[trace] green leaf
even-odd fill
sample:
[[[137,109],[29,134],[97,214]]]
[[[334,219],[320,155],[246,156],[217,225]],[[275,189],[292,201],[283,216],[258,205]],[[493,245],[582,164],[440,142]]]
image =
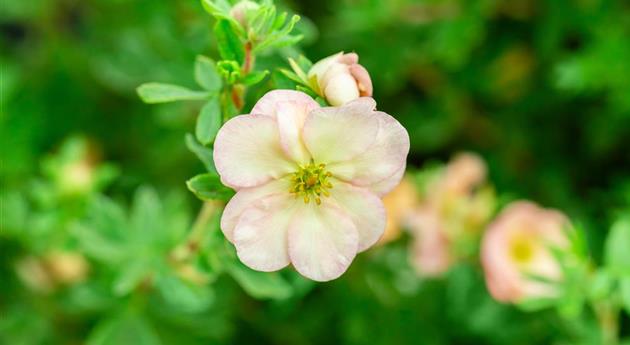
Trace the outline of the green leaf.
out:
[[[116,345],[123,344],[146,345],[157,345],[162,344],[154,330],[148,322],[139,316],[127,314],[125,315],[114,315],[112,318],[98,324],[89,336],[86,342],[87,345]]]
[[[245,56],[244,46],[234,29],[233,25],[227,20],[222,19],[217,21],[214,28],[215,37],[216,37],[220,55],[225,60],[234,60],[242,64]]]
[[[630,243],[630,217],[625,217],[617,220],[612,226],[607,238],[605,245],[605,262],[611,272],[618,274],[630,276],[630,251],[628,247]]]
[[[241,83],[245,85],[246,86],[251,86],[257,84],[266,78],[270,73],[267,69],[263,71],[255,71],[251,72],[241,79]]]
[[[203,107],[197,119],[195,133],[198,140],[205,145],[213,142],[216,135],[222,124],[221,108],[217,97],[214,97],[207,102]]]
[[[554,306],[558,303],[557,299],[547,298],[530,298],[522,301],[517,304],[517,308],[518,307],[523,310],[528,312],[532,312],[541,310],[549,308]]]
[[[73,228],[73,234],[78,241],[81,248],[84,253],[96,260],[112,264],[117,264],[123,261],[126,257],[128,253],[126,249],[129,233],[129,226],[123,209],[117,204],[104,196],[100,196],[93,199],[89,204],[87,218],[84,222],[78,225]]]
[[[250,296],[260,299],[286,299],[292,295],[292,288],[290,284],[281,277],[278,273],[259,272],[251,269],[236,261],[229,264],[227,268],[229,273]]]
[[[181,86],[169,84],[157,83],[147,83],[137,87],[137,92],[140,98],[146,103],[152,104],[186,100],[198,100],[207,98],[210,94],[208,91],[195,91]]]
[[[158,235],[163,227],[162,217],[163,213],[163,209],[159,197],[154,189],[149,187],[144,186],[139,188],[135,193],[132,208],[130,220],[135,235],[139,236],[143,243],[146,239],[146,235]]]
[[[286,69],[279,69],[280,72],[285,76],[299,85],[309,86],[307,81],[302,79],[295,73]]]
[[[195,79],[198,84],[205,89],[212,92],[218,92],[222,87],[222,79],[219,74],[215,63],[213,60],[205,56],[200,55],[196,57],[195,70]]]
[[[205,286],[194,285],[184,281],[174,276],[164,274],[159,276],[156,282],[157,287],[165,301],[170,305],[179,309],[185,312],[199,312],[205,310],[212,304],[214,297],[212,290]]]
[[[219,177],[215,174],[206,173],[208,174],[204,174],[198,175],[187,181],[187,187],[199,198],[203,200],[229,200],[234,195],[234,191],[222,184]]]
[[[193,135],[188,133],[185,138],[186,144],[189,150],[193,152],[199,159],[204,165],[209,172],[216,174],[216,168],[214,164],[213,157],[213,153],[212,149],[201,144],[197,141]]]
[[[113,287],[112,288],[115,295],[120,296],[126,295],[137,287],[148,274],[151,270],[151,268],[147,262],[139,260],[133,260],[122,267],[113,283]]]

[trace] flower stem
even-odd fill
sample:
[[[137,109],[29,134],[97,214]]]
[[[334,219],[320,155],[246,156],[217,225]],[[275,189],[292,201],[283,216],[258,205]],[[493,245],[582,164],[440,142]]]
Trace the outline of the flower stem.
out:
[[[178,262],[185,261],[198,251],[201,243],[207,234],[209,228],[208,223],[220,208],[222,202],[216,201],[206,201],[203,205],[198,214],[189,234],[184,242],[179,245],[171,252],[171,259]]]
[[[600,327],[602,344],[605,345],[619,345],[619,308],[614,305],[611,301],[604,301],[593,305],[594,310]]]

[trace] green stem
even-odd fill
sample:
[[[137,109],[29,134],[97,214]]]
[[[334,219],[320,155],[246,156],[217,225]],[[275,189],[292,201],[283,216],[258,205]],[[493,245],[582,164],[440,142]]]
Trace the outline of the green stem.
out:
[[[619,308],[614,305],[611,301],[604,301],[593,305],[594,310],[600,327],[602,344],[605,345],[619,345]]]
[[[171,254],[172,259],[177,262],[185,261],[188,259],[199,250],[201,243],[206,236],[208,231],[210,228],[208,223],[212,219],[214,215],[221,207],[221,203],[217,201],[209,201],[204,203],[192,227],[191,231],[184,242],[176,247]]]

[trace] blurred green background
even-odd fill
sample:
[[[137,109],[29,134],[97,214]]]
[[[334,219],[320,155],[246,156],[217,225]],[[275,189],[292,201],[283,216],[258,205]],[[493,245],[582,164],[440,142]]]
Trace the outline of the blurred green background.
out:
[[[106,265],[127,265],[130,261],[100,262],[93,254],[89,281],[43,293],[26,288],[14,271],[20,257],[45,254],[53,248],[85,248],[74,236],[77,221],[85,213],[83,201],[54,199],[59,188],[58,168],[69,138],[86,143],[91,161],[104,162],[102,191],[118,205],[131,205],[135,193],[135,209],[143,209],[142,199],[165,213],[162,225],[169,236],[179,236],[201,203],[186,191],[185,180],[205,169],[184,145],[185,134],[193,131],[199,104],[185,102],[150,107],[139,100],[134,89],[145,81],[161,81],[193,87],[192,67],[197,54],[217,56],[211,18],[196,0],[5,0],[0,3],[1,88],[0,109],[0,185],[3,204],[0,243],[0,344],[9,344],[441,344],[577,344],[576,336],[589,331],[584,323],[568,326],[550,312],[528,314],[490,300],[476,264],[457,265],[444,280],[417,279],[406,262],[406,238],[359,256],[341,280],[315,285],[300,279],[292,272],[281,272],[288,294],[263,278],[273,293],[244,292],[240,279],[222,275],[202,290],[183,292],[166,277],[157,296],[150,287],[117,294],[108,290],[117,273]],[[455,151],[468,150],[480,153],[489,163],[490,179],[503,199],[522,197],[563,210],[585,229],[594,261],[600,261],[607,229],[618,213],[630,210],[630,2],[619,0],[453,0],[441,1],[397,0],[296,0],[277,3],[280,8],[304,16],[297,29],[306,36],[298,49],[314,61],[341,50],[357,52],[371,75],[379,107],[399,119],[411,134],[410,166],[420,168],[427,161],[448,159]],[[286,65],[286,57],[297,53],[297,48],[287,48],[258,60],[260,66]],[[622,319],[622,333],[628,334],[629,319]],[[150,184],[154,189],[136,189]]]

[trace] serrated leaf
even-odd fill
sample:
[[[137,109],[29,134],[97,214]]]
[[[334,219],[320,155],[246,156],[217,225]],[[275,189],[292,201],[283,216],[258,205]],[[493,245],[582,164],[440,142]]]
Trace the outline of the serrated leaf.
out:
[[[222,124],[222,119],[221,108],[217,97],[211,99],[203,106],[197,119],[195,132],[197,140],[205,145],[213,142],[216,135]]]
[[[140,98],[146,103],[152,104],[186,100],[197,100],[204,99],[210,96],[209,91],[196,91],[178,85],[159,83],[148,83],[140,85],[137,89],[137,92]]]
[[[286,299],[292,295],[292,286],[277,273],[261,272],[255,271],[245,266],[239,262],[231,262],[227,268],[229,273],[250,296],[260,299]]]
[[[195,68],[195,79],[198,84],[205,89],[211,92],[218,92],[222,87],[222,79],[217,70],[215,62],[211,59],[203,55],[199,55],[196,59]]]
[[[206,173],[208,174],[204,174],[198,175],[187,181],[187,187],[199,198],[206,201],[213,200],[229,200],[234,195],[234,191],[222,184],[219,177],[215,174]]]
[[[267,69],[263,71],[255,71],[248,73],[245,77],[241,79],[241,83],[245,85],[246,86],[251,86],[257,84],[266,78],[270,73]]]
[[[245,54],[244,50],[244,46],[234,29],[234,26],[227,20],[222,19],[217,21],[214,28],[214,33],[217,40],[217,44],[220,55],[224,60],[234,60],[241,64],[243,63]]]
[[[216,173],[216,168],[214,164],[213,157],[213,152],[211,148],[204,146],[198,142],[192,134],[186,134],[185,141],[187,146],[189,150],[193,152],[205,166],[208,172]]]

